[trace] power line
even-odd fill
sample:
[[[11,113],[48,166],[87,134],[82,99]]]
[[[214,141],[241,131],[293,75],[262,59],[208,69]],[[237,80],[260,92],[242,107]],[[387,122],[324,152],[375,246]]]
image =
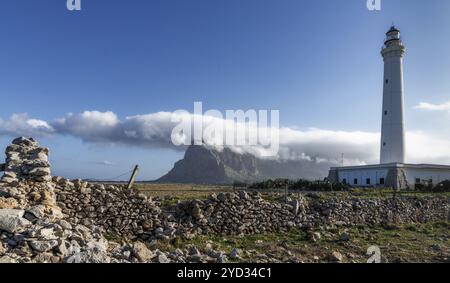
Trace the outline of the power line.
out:
[[[100,179],[94,178],[89,178],[89,180],[98,181],[114,181],[120,178],[133,172],[133,170],[132,170],[125,172],[121,174],[111,178],[104,178]]]

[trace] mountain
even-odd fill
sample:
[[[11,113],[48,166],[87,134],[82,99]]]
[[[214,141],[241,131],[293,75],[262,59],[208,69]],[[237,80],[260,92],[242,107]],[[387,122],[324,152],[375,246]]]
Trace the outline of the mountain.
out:
[[[155,181],[161,183],[182,183],[205,184],[230,184],[234,182],[254,182],[268,179],[281,178],[300,179],[298,178],[313,179],[321,179],[327,175],[329,169],[332,164],[307,160],[291,160],[285,161],[261,159],[249,154],[240,154],[235,152],[228,148],[219,151],[215,149],[202,146],[189,146],[186,151],[183,159],[176,162],[172,170],[168,173]]]

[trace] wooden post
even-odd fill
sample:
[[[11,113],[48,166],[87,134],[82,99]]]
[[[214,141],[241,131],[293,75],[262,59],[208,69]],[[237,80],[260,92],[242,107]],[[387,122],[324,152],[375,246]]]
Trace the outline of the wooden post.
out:
[[[139,167],[140,166],[136,165],[131,176],[127,186],[127,189],[131,189],[135,181],[137,175],[139,171]]]
[[[285,203],[287,203],[288,195],[288,186],[286,183],[285,190]]]

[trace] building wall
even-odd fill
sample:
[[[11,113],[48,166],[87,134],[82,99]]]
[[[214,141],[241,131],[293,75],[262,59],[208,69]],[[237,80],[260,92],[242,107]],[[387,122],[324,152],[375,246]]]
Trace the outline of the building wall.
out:
[[[361,187],[370,186],[380,186],[380,179],[383,178],[386,180],[388,169],[382,169],[378,168],[376,169],[367,169],[343,170],[338,172],[339,181],[342,183],[346,180],[346,183],[352,186],[363,186]],[[370,184],[366,184],[366,180],[368,177],[370,180]],[[354,183],[354,179],[357,179],[357,184]]]
[[[346,183],[352,186],[364,187],[368,187],[383,186],[379,180],[383,177],[385,184],[386,182],[389,169],[387,168],[374,168],[372,169],[354,169],[338,170],[337,174],[339,182],[342,183],[346,180]],[[425,181],[432,180],[433,184],[437,184],[445,180],[450,180],[450,169],[433,169],[411,168],[403,168],[409,186],[414,186],[416,183],[416,179],[420,179],[420,181]],[[365,183],[367,178],[370,178],[370,184]],[[354,184],[354,179],[357,179],[357,184]]]
[[[450,180],[450,170],[446,169],[429,169],[409,168],[405,168],[408,184],[413,185],[416,183],[416,179],[420,179],[421,181],[426,180],[424,181],[432,180],[433,184],[437,184],[441,182],[446,180]]]

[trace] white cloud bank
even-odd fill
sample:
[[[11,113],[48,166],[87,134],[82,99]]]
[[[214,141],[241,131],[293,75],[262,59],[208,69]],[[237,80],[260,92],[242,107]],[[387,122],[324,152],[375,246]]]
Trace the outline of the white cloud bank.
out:
[[[432,111],[449,111],[450,113],[450,101],[440,104],[434,104],[425,102],[421,102],[413,108],[418,109]]]
[[[159,112],[151,114],[133,116],[122,119],[112,112],[86,111],[78,114],[70,114],[50,122],[30,118],[25,114],[15,114],[6,120],[0,120],[0,136],[18,136],[22,135],[38,137],[52,135],[69,135],[90,143],[128,145],[146,147],[185,149],[184,147],[175,147],[172,143],[171,138],[172,130],[178,123],[173,122],[171,112]],[[337,131],[312,128],[304,130],[298,130],[284,127],[279,129],[280,147],[278,158],[283,159],[312,159],[319,162],[324,161],[340,163],[341,153],[344,153],[346,165],[378,163],[380,133],[376,133],[357,131]],[[450,164],[450,139],[438,138],[428,133],[415,131],[407,133],[407,161],[414,163],[439,163]],[[258,156],[263,149],[256,147],[234,147],[233,149],[240,152],[248,152]],[[204,117],[204,127],[213,123],[217,125],[226,123],[222,118]],[[193,114],[175,114],[181,119],[191,119]]]
[[[0,135],[17,136],[46,136],[50,134],[55,133],[53,127],[49,125],[46,121],[35,119],[29,118],[27,114],[23,113],[19,114],[13,114],[10,118],[6,120],[0,119]]]

